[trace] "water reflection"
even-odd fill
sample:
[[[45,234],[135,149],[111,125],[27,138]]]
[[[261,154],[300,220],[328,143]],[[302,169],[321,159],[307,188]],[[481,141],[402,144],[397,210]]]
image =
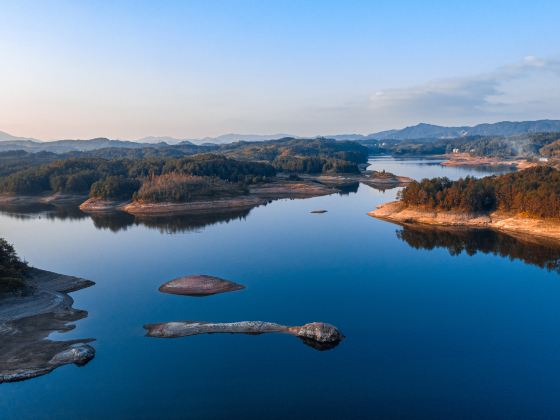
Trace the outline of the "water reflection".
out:
[[[344,185],[338,186],[339,191],[337,194],[341,196],[350,195],[351,193],[355,193],[358,191],[360,183],[358,182],[353,182]]]
[[[6,203],[0,205],[0,212],[14,218],[23,220],[28,219],[42,218],[64,220],[77,220],[89,217],[79,209],[78,205],[74,204],[56,205],[45,203],[21,204],[4,204]]]
[[[13,218],[26,220],[30,219],[77,220],[91,218],[95,227],[99,229],[107,229],[113,232],[126,231],[129,227],[142,226],[158,230],[163,233],[177,233],[193,231],[198,231],[207,226],[246,218],[252,209],[233,210],[226,212],[217,212],[187,215],[159,216],[134,216],[127,213],[118,211],[112,212],[93,214],[84,213],[75,205],[31,204],[33,205],[0,205],[0,212]]]
[[[96,228],[101,229],[108,229],[114,232],[123,231],[131,227],[139,225],[153,229],[156,229],[163,233],[177,233],[193,231],[199,231],[207,226],[222,223],[228,223],[235,220],[245,219],[250,212],[250,209],[239,210],[226,212],[185,215],[138,217],[122,212],[106,213],[91,215],[93,221]]]
[[[415,249],[425,249],[446,248],[453,257],[464,253],[471,256],[479,252],[522,261],[526,263],[560,273],[560,244],[554,241],[520,235],[507,234],[487,229],[472,229],[449,227],[441,227],[410,225],[403,225],[402,229],[396,232],[397,237]]]

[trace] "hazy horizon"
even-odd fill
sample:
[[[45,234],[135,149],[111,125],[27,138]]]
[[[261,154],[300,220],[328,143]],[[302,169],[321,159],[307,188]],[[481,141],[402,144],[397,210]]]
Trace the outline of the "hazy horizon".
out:
[[[385,131],[400,130],[422,124],[431,125],[437,125],[430,122],[421,121],[414,124],[406,126],[396,127],[389,129],[376,132],[355,132],[323,133],[305,136],[297,133],[264,133],[260,132],[256,133],[235,133],[231,132],[227,133],[222,133],[215,136],[210,136],[194,137],[184,136],[178,137],[166,135],[152,135],[136,138],[120,138],[109,135],[100,135],[84,138],[72,137],[74,138],[54,138],[48,139],[19,135],[16,133],[7,132],[0,129],[0,133],[7,134],[17,138],[37,140],[45,142],[64,140],[88,140],[104,138],[112,140],[131,141],[136,142],[151,139],[164,139],[166,138],[176,140],[197,140],[214,139],[229,136],[252,136],[278,138],[285,136],[300,138],[314,138],[345,135],[358,135],[366,136]],[[505,122],[513,122],[542,121],[546,120],[555,121],[560,121],[560,117],[556,118],[552,118],[531,120],[521,120],[515,121],[511,120],[489,121],[481,121],[483,122],[467,125],[450,125],[444,126],[449,128],[456,127],[472,127],[484,124],[493,124]]]
[[[552,1],[451,4],[437,1],[425,6],[409,1],[387,4],[321,2],[321,6],[294,2],[265,3],[244,1],[211,4],[197,1],[154,4],[147,2],[42,2],[2,2],[3,24],[0,28],[0,55],[8,65],[0,67],[0,130],[16,136],[48,140],[104,137],[135,140],[150,136],[167,136],[181,139],[215,137],[226,133],[259,134],[287,133],[305,137],[349,133],[365,134],[423,123],[450,126],[474,125],[487,122],[555,119],[560,105],[560,37],[555,28],[560,5]]]

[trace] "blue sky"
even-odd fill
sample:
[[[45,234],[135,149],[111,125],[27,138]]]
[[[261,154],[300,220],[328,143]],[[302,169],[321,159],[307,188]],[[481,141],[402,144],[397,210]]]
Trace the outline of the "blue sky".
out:
[[[354,132],[365,133],[423,122],[458,125],[512,119],[560,118],[560,33],[557,22],[560,15],[560,3],[552,1],[430,1],[151,1],[102,1],[0,1],[0,130],[18,135],[49,139],[106,136],[113,138],[136,138],[151,135],[167,135],[185,138],[212,136],[229,132],[254,133],[287,133],[310,135]]]

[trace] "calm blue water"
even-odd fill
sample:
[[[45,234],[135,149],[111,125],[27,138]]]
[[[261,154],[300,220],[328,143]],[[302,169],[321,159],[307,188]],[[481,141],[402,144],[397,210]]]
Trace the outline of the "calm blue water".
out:
[[[20,255],[36,267],[95,280],[96,286],[74,293],[75,307],[90,312],[72,332],[51,334],[51,339],[95,338],[96,358],[82,368],[67,365],[47,375],[24,382],[0,385],[0,417],[6,419],[49,418],[397,418],[552,418],[560,416],[560,278],[556,272],[539,267],[553,264],[559,252],[551,247],[521,243],[506,236],[489,233],[404,231],[401,227],[366,216],[367,212],[395,196],[396,190],[381,192],[362,185],[356,193],[309,199],[277,201],[228,221],[198,220],[148,226],[125,217],[117,220],[96,220],[76,214],[50,218],[41,213],[22,218],[7,214],[0,215],[0,234],[14,244]],[[177,320],[227,321],[262,320],[297,326],[314,320],[333,323],[348,337],[334,350],[319,352],[286,335],[210,335],[164,340],[144,337],[143,324]],[[191,298],[158,293],[161,282],[195,272],[215,275],[247,285],[247,290],[203,298]],[[372,167],[414,177],[486,175],[469,169],[446,168],[424,161],[381,158]],[[308,211],[321,207],[329,211],[319,216]]]

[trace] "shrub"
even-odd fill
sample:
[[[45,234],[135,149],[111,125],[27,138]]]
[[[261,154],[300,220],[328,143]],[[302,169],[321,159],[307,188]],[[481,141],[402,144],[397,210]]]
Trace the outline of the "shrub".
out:
[[[20,260],[11,244],[0,237],[0,292],[11,292],[22,289],[25,284],[25,277],[28,270],[28,264]]]

